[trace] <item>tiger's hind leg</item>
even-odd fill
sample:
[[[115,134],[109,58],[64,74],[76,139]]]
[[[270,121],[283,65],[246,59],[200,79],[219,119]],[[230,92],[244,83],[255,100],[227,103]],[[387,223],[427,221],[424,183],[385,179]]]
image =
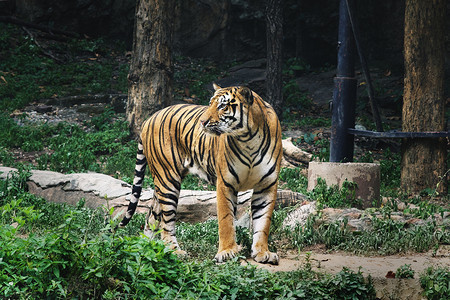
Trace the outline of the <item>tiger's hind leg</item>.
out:
[[[161,218],[161,211],[159,203],[156,194],[155,194],[152,200],[152,203],[146,219],[144,231],[144,235],[152,239],[156,234],[158,232],[160,220]]]
[[[251,201],[251,209],[253,225],[253,231],[252,256],[256,262],[273,264],[277,265],[279,260],[278,254],[269,251],[268,246],[268,239],[272,215],[275,205],[277,193],[277,182],[275,179],[275,182],[264,188],[254,190]]]
[[[167,179],[172,185],[158,183],[158,180],[155,180],[155,189],[154,202],[147,218],[145,232],[152,234],[159,230],[161,231],[161,238],[171,249],[175,250],[176,254],[183,255],[187,253],[181,250],[177,241],[175,234],[176,213],[178,202],[178,198],[180,193],[181,183],[180,185],[181,180],[172,179]]]

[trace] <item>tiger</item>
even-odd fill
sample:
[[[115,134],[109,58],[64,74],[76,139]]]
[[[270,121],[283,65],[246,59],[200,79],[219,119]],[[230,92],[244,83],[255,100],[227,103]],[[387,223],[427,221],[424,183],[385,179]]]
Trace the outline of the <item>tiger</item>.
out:
[[[251,200],[252,229],[253,239],[251,249],[251,257],[258,263],[278,264],[279,258],[277,254],[268,250],[269,229],[275,205],[282,150],[280,122],[273,108],[257,94],[246,86],[235,86],[223,88],[214,83],[214,92],[208,106],[189,104],[180,104],[167,107],[157,112],[143,123],[139,140],[131,198],[125,215],[119,226],[126,226],[135,212],[141,192],[147,164],[155,185],[152,206],[147,217],[144,231],[152,233],[159,227],[162,240],[178,253],[186,254],[179,246],[175,234],[176,214],[182,179],[189,173],[194,174],[216,186],[219,241],[218,251],[214,259],[219,264],[236,256],[238,252],[235,225],[238,192],[253,189]]]

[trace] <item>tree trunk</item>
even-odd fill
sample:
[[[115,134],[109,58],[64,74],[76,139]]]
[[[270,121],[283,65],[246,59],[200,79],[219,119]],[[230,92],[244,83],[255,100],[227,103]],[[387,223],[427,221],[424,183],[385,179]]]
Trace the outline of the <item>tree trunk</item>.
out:
[[[282,0],[267,0],[266,15],[267,55],[267,76],[266,80],[267,88],[267,100],[274,108],[280,120],[282,119],[283,105],[282,86],[283,88],[282,73],[282,46],[283,42],[282,15]]]
[[[407,0],[405,11],[405,30],[404,45],[405,67],[402,125],[403,131],[445,131],[445,111],[444,90],[445,18],[446,0]],[[409,193],[417,193],[427,188],[434,189],[441,193],[446,192],[447,181],[444,175],[447,169],[446,162],[446,139],[405,139],[402,143],[402,162],[401,181],[402,189]]]
[[[142,123],[151,115],[157,111],[171,104],[172,100],[172,76],[173,78],[171,49],[173,32],[173,18],[175,7],[175,1],[169,0],[137,0],[132,58],[128,78],[129,85],[127,109],[127,119],[130,125],[130,129],[137,135],[140,131]]]

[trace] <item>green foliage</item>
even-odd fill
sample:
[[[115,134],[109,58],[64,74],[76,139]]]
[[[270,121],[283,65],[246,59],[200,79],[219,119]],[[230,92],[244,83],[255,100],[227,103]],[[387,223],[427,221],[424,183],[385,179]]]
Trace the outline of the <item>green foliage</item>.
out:
[[[292,191],[301,193],[306,194],[307,192],[307,186],[308,182],[306,177],[305,176],[301,174],[301,169],[299,168],[281,168],[279,176],[279,179],[282,185],[282,188],[286,188]]]
[[[401,266],[396,270],[396,278],[414,278],[415,271],[412,269],[410,264],[406,264]]]
[[[199,178],[198,176],[190,174],[188,174],[182,179],[181,189],[190,190],[207,190],[211,191],[215,190],[215,187],[211,185],[207,182]]]
[[[392,153],[388,147],[383,153],[383,158],[380,162],[381,184],[381,193],[387,196],[391,195],[396,196],[398,195],[398,189],[400,186],[400,177],[401,159],[399,154]]]
[[[330,118],[311,116],[305,116],[295,122],[295,125],[300,128],[311,127],[330,127],[331,125],[331,120]]]
[[[187,223],[178,223],[176,229],[176,235],[181,248],[194,258],[213,258],[217,252],[218,242],[218,225],[217,220],[208,220],[207,222],[191,224]]]
[[[318,177],[318,181],[316,187],[307,195],[311,198],[318,201],[319,208],[326,206],[335,208],[340,207],[353,207],[361,205],[360,200],[355,197],[355,191],[357,187],[355,183],[345,180],[342,184],[341,188],[335,185],[328,187],[324,179]]]
[[[25,192],[24,183],[29,174],[25,169],[14,174],[6,181],[1,181],[2,200],[0,226],[0,293],[4,297],[38,298],[47,297],[54,298],[75,295],[92,298],[99,298],[108,289],[132,296],[143,294],[149,296],[153,295],[157,297],[172,287],[184,267],[162,242],[137,236],[126,236],[122,230],[117,234],[111,232],[117,221],[104,218],[104,211],[84,208],[82,200],[76,208],[64,205],[48,204],[42,199]],[[25,237],[18,237],[19,232]],[[16,226],[10,226],[14,221]]]
[[[290,58],[286,61],[283,72],[285,76],[286,75],[291,77],[293,76],[297,76],[303,73],[308,72],[310,71],[310,67],[305,61],[300,58],[296,57],[292,58]]]
[[[331,223],[317,223],[319,215],[311,215],[304,226],[297,225],[293,227],[281,228],[275,228],[272,232],[277,238],[289,242],[284,246],[294,249],[303,249],[304,247],[316,244],[323,244],[329,249],[341,250],[353,252],[359,254],[378,254],[387,255],[411,251],[418,252],[424,252],[437,247],[440,244],[447,244],[450,240],[450,233],[446,230],[444,226],[438,226],[434,222],[430,222],[424,225],[417,225],[410,227],[405,227],[405,224],[391,219],[387,215],[380,219],[377,215],[372,216],[371,220],[372,226],[366,231],[360,231],[352,232],[347,225],[349,221],[345,218]]]
[[[23,185],[29,173],[24,169],[12,175],[8,181],[0,181],[4,201],[1,208],[0,232],[0,295],[4,298],[82,298],[97,299],[146,298],[221,299],[225,298],[240,299],[266,298],[277,299],[293,298],[308,299],[308,295],[326,295],[325,299],[332,299],[334,294],[345,290],[348,297],[372,297],[371,284],[364,282],[358,274],[345,270],[335,276],[316,274],[310,270],[274,274],[251,265],[242,265],[238,257],[223,265],[215,265],[210,258],[202,262],[182,262],[160,241],[149,239],[143,236],[130,235],[126,230],[111,231],[117,223],[117,219],[102,218],[101,211],[84,208],[84,201],[80,201],[76,207],[50,205],[40,198],[27,194]],[[217,242],[217,221],[209,221],[203,224],[181,224],[177,235],[186,240],[185,245],[197,243],[204,239],[215,254]],[[238,227],[238,242],[249,248],[249,231]],[[140,223],[144,217],[134,216],[132,222],[138,217]],[[15,227],[9,225],[13,221],[18,222]],[[302,274],[301,279],[296,274]]]
[[[346,268],[344,268],[334,276],[312,272],[307,265],[305,268],[292,272],[280,274],[281,281],[284,283],[285,289],[281,299],[375,299],[375,292],[370,276],[366,281],[360,271],[354,272]]]
[[[327,139],[318,139],[318,140],[314,142],[317,148],[319,149],[317,154],[314,155],[315,158],[316,156],[319,160],[320,161],[324,162],[329,161],[330,153],[330,141]]]
[[[0,26],[0,57],[3,57],[0,61],[0,99],[2,99],[0,106],[1,111],[18,109],[37,99],[49,98],[55,96],[62,96],[104,92],[105,90],[122,92],[126,91],[126,75],[127,65],[113,60],[109,55],[114,51],[101,40],[88,41],[84,40],[76,40],[67,45],[60,43],[53,46],[56,53],[69,53],[77,59],[66,61],[62,64],[43,55],[40,49],[29,36],[23,35],[19,27],[2,24]]]
[[[21,148],[24,152],[47,150],[37,158],[36,162],[39,169],[48,169],[59,172],[65,172],[101,171],[115,175],[133,177],[137,145],[136,141],[130,141],[130,136],[126,122],[117,119],[111,108],[106,108],[103,113],[93,118],[85,124],[88,130],[84,129],[77,125],[62,123],[55,125],[41,124],[32,124],[18,125],[10,118],[5,115],[0,118],[0,124],[4,129],[0,134],[0,143],[8,148]],[[5,150],[0,149],[0,161],[6,165],[14,165],[14,158]]]
[[[447,267],[437,267],[439,268],[428,267],[424,273],[420,275],[420,281],[421,285],[424,290],[424,295],[428,298],[426,299],[441,300],[447,299],[450,292],[450,269]]]
[[[419,198],[413,198],[409,201],[417,206],[417,208],[407,208],[402,212],[411,214],[417,218],[426,219],[437,214],[443,215],[445,211],[449,211],[440,206],[435,204],[425,199]]]
[[[19,125],[11,118],[4,112],[0,112],[0,127],[3,129],[0,133],[0,142],[3,147],[8,148],[16,148],[20,147],[26,151],[38,151],[44,148],[44,140],[52,131],[51,127],[47,125],[33,126],[23,126]]]
[[[312,100],[308,95],[303,92],[301,92],[295,79],[292,79],[287,82],[285,82],[283,87],[284,103],[291,108],[295,109],[297,111],[301,111],[305,112],[310,108],[312,104]]]
[[[228,66],[218,66],[210,61],[201,59],[193,59],[186,57],[176,56],[174,62],[176,71],[174,75],[175,90],[176,92],[175,98],[179,98],[176,100],[182,100],[185,96],[192,98],[197,104],[208,105],[212,93],[208,90],[213,82],[225,74],[220,70],[226,70]],[[189,93],[186,95],[186,90]]]

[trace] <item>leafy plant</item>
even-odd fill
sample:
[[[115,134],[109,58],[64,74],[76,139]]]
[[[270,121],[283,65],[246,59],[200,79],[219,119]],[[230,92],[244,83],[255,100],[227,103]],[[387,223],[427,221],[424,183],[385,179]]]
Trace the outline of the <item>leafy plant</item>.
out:
[[[0,111],[10,111],[21,108],[33,101],[58,96],[76,95],[109,91],[124,91],[123,87],[126,82],[126,67],[107,55],[115,52],[115,48],[124,48],[119,45],[114,47],[107,45],[101,40],[76,40],[69,44],[58,43],[50,45],[56,53],[67,53],[76,59],[66,59],[62,65],[54,60],[43,55],[32,39],[23,34],[20,27],[0,24],[1,39],[0,54],[2,58],[0,65],[2,79],[0,83],[0,97],[2,101],[0,105]],[[86,55],[89,55],[91,59],[87,59]]]
[[[400,185],[400,169],[401,163],[400,154],[392,153],[388,147],[383,153],[383,158],[380,162],[381,186],[381,191],[383,195],[390,196],[388,195],[394,196],[398,196],[398,188]]]
[[[295,192],[299,192],[305,194],[307,193],[307,186],[308,182],[306,177],[305,176],[301,174],[301,169],[299,168],[281,168],[279,176],[280,183],[281,181],[282,188],[286,188],[290,190]]]
[[[415,271],[412,269],[410,264],[406,264],[401,266],[396,270],[396,278],[414,278]]]
[[[421,285],[424,290],[424,295],[429,299],[438,300],[443,299],[447,299],[450,291],[450,285],[449,287],[450,277],[450,271],[448,267],[440,267],[436,268],[430,267],[425,270],[425,272],[420,275],[420,281]]]
[[[317,200],[319,204],[319,208],[324,206],[331,207],[349,207],[360,206],[361,204],[359,199],[356,199],[355,192],[357,187],[355,183],[345,180],[343,183],[341,188],[334,186],[328,187],[324,179],[318,177],[318,182],[313,191],[309,192],[308,195],[311,198]]]

